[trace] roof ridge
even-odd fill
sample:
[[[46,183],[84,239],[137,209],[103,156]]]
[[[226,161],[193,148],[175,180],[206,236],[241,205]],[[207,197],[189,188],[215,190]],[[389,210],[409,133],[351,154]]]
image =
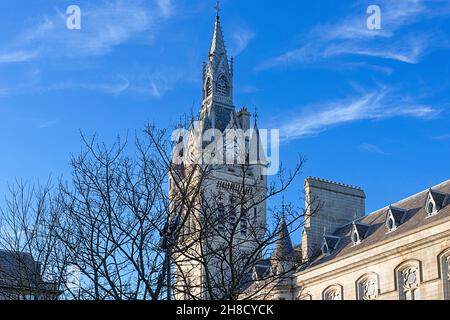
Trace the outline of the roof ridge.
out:
[[[401,200],[392,204],[388,205],[385,206],[369,213],[364,217],[368,217],[372,215],[384,210],[388,210],[391,207],[395,208],[393,209],[407,210],[400,207],[398,206],[410,201],[415,198],[420,196],[432,189],[443,186],[447,184],[450,184],[450,179],[449,179],[434,186],[430,188],[428,188]],[[435,190],[438,191],[440,190]]]

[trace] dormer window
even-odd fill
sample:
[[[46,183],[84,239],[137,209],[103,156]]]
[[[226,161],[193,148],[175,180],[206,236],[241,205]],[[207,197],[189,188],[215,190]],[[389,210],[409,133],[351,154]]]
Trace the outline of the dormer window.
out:
[[[321,250],[323,255],[326,256],[330,255],[338,246],[340,241],[340,238],[335,236],[327,235],[325,235],[323,239],[323,244],[322,242]]]
[[[407,214],[407,210],[393,207],[394,206],[390,206],[387,213],[386,217],[386,221],[385,224],[388,232],[392,232],[396,230],[401,224],[403,224],[406,219]]]
[[[429,217],[436,215],[442,208],[446,206],[448,199],[448,194],[443,193],[432,189],[431,188],[428,192],[428,193],[424,207]]]
[[[370,226],[362,223],[356,222],[354,222],[353,225],[351,236],[352,241],[354,245],[358,245],[362,240],[366,238],[366,237],[369,232]]]

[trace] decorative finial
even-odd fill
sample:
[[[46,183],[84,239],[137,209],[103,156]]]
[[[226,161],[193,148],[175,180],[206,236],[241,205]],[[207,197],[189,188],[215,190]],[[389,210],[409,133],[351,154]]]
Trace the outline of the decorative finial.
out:
[[[215,10],[216,8],[216,19],[219,20],[220,16],[220,2],[221,1],[217,0]]]
[[[326,236],[327,230],[326,226],[324,226],[324,234],[322,235]]]
[[[255,126],[257,126],[258,116],[257,107],[255,104],[254,111],[254,118]]]
[[[282,201],[282,218],[285,219],[286,215],[286,207],[285,198],[283,194]]]

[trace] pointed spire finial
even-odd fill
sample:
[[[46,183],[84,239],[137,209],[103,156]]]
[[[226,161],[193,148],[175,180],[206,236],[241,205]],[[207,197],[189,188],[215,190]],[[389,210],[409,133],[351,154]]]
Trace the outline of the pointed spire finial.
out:
[[[218,0],[216,2],[215,10],[216,8],[216,19],[219,20],[220,18],[220,1]]]
[[[254,117],[255,127],[257,126],[258,116],[257,107],[255,104],[254,111]]]

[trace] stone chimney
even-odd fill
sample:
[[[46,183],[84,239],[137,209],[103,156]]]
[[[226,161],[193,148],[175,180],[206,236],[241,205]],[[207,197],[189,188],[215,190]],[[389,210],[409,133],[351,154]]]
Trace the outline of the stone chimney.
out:
[[[251,115],[248,111],[246,107],[244,107],[237,113],[237,117],[241,126],[244,131],[244,132],[250,129],[250,119]]]

